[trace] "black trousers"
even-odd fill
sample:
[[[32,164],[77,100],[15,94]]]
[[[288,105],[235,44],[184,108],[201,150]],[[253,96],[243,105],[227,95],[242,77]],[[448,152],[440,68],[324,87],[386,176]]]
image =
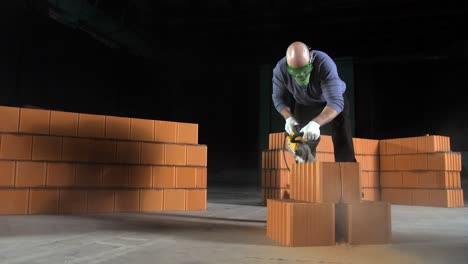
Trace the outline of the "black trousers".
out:
[[[324,125],[332,125],[332,138],[334,149],[335,162],[356,162],[354,147],[352,137],[349,104],[346,94],[344,96],[344,110],[339,114],[329,123]],[[322,103],[315,105],[302,105],[295,103],[293,114],[295,118],[300,124],[301,127],[305,126],[313,119],[321,113],[326,104],[327,103]],[[313,155],[316,156],[316,149],[313,149]]]

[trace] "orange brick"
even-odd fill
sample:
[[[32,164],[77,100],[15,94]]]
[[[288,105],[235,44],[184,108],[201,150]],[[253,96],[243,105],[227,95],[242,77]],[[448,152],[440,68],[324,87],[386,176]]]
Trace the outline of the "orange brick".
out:
[[[198,124],[186,123],[176,123],[178,124],[177,131],[177,135],[176,142],[178,143],[197,144],[198,142]]]
[[[0,215],[17,214],[27,214],[28,208],[28,203],[29,189],[0,189],[0,201],[9,201],[7,202],[2,202],[2,205],[0,207]]]
[[[18,161],[16,165],[16,173],[15,186],[20,187],[40,187],[45,186],[46,176],[46,162],[36,162],[22,161]]]
[[[418,188],[419,186],[419,177],[420,173],[418,172],[404,171],[406,172],[402,172],[402,186],[400,187],[409,188]]]
[[[118,190],[116,191],[115,192],[115,204],[114,211],[117,212],[138,211],[140,210],[139,205],[140,205],[139,194],[139,190]]]
[[[400,153],[404,154],[408,154],[417,153],[418,149],[418,141],[416,137],[410,137],[406,138],[401,138],[400,141],[401,148],[400,149]]]
[[[10,187],[14,186],[15,178],[15,170],[16,166],[15,161],[0,161],[0,187]]]
[[[63,138],[62,147],[62,160],[65,161],[89,161],[89,155],[92,142],[92,141],[88,139],[78,138]]]
[[[83,113],[79,113],[79,117],[78,134],[81,137],[100,138],[104,138],[105,136],[105,116],[103,115],[87,114]]]
[[[196,186],[196,173],[197,171],[195,167],[176,167],[175,171],[176,177],[176,188],[195,188]]]
[[[31,158],[32,148],[32,136],[24,135],[4,134],[0,136],[0,159],[28,160],[32,159]]]
[[[175,167],[169,166],[153,166],[153,173],[152,171],[153,179],[153,187],[156,188],[174,188],[175,186]]]
[[[50,126],[50,111],[48,110],[22,108],[21,108],[20,109],[20,113],[19,132],[26,133],[40,134],[44,134],[48,135]]]
[[[170,144],[165,144],[165,164],[170,165],[178,165],[182,166],[189,165],[194,165],[192,164],[187,164],[186,150],[186,146],[184,145]],[[190,163],[195,163],[195,161],[190,160],[193,161]]]
[[[165,148],[167,148],[168,147],[164,145],[166,144],[154,143],[141,143],[141,164],[161,165],[165,164]]]
[[[289,171],[287,170],[278,170],[277,173],[277,179],[276,183],[277,187],[282,188],[289,188],[290,182],[290,178]]]
[[[154,132],[155,134],[155,141],[157,142],[170,143],[174,143],[176,142],[177,134],[177,122],[165,121],[159,120],[155,120],[154,124],[155,126]]]
[[[441,207],[449,207],[449,194],[447,189],[431,189],[433,190],[429,190],[429,204],[430,206]]]
[[[396,171],[392,171],[394,172],[381,172],[380,175],[380,183],[381,187],[392,187],[401,188],[403,185],[403,179],[402,172]]]
[[[388,154],[387,149],[387,141],[389,140],[379,140],[379,155],[386,155]]]
[[[126,140],[130,139],[130,118],[125,117],[111,116],[105,116],[105,136],[106,138],[115,139],[122,139]]]
[[[411,166],[410,164],[410,160],[411,154],[403,154],[401,155],[396,155],[394,156],[395,164],[395,170],[400,171],[410,170]]]
[[[334,152],[334,148],[332,140],[332,137],[328,135],[321,135],[320,143],[317,146],[317,152],[332,153]]]
[[[29,214],[57,214],[59,207],[59,191],[56,189],[30,189],[29,206]]]
[[[62,163],[48,162],[46,166],[47,173],[46,182],[46,186],[51,187],[57,186],[62,187],[73,186],[75,183],[75,165],[72,163]]]
[[[369,171],[368,174],[368,181],[369,187],[379,187],[380,185],[380,172],[378,171]]]
[[[79,113],[68,112],[56,111],[51,111],[50,126],[50,135],[65,136],[78,136],[78,121]]]
[[[140,211],[161,211],[163,208],[163,190],[156,190],[152,189],[154,190],[140,190]]]
[[[140,142],[133,142],[127,141],[129,142],[117,142],[116,159],[116,161],[120,163],[135,164],[139,164],[140,162],[140,152],[141,146]]]
[[[429,190],[427,189],[412,189],[411,192],[412,196],[412,200],[411,204],[413,205],[422,206],[428,206],[429,204]]]
[[[410,156],[410,170],[427,170],[428,166],[427,154],[414,154]]]
[[[59,213],[66,214],[83,214],[87,212],[87,192],[84,190],[77,190],[65,189],[59,191]]]
[[[83,186],[92,187],[101,186],[102,182],[102,169],[100,165],[88,164],[76,164],[75,167],[75,173],[76,177],[75,178],[75,182],[77,186]]]
[[[355,245],[378,244],[386,244],[391,242],[392,238],[391,209],[390,203],[386,202],[376,202],[364,201],[364,202],[345,204],[336,204],[336,236],[339,241],[343,241]]]
[[[87,193],[87,209],[88,213],[113,212],[114,210],[114,191],[110,190],[89,190]]]
[[[122,165],[104,165],[102,168],[102,185],[105,187],[128,187],[129,179],[128,181],[129,175],[129,170],[128,166]]]
[[[199,188],[207,188],[207,168],[205,167],[203,168],[197,168],[197,182],[196,187]]]
[[[131,128],[130,137],[132,140],[145,141],[154,141],[154,120],[144,119],[135,118],[131,118]]]
[[[112,140],[103,140],[91,139],[90,142],[88,153],[89,161],[94,162],[110,163],[114,163],[116,159],[116,142]]]
[[[33,136],[32,153],[32,160],[56,161],[60,161],[62,154],[62,137],[46,136]]]
[[[186,202],[185,194],[185,190],[181,189],[164,189],[163,194],[164,192],[164,197],[163,199],[164,203],[163,210],[169,210],[167,211],[176,210],[184,210],[186,209],[185,200]]]
[[[186,146],[187,156],[187,165],[198,166],[207,166],[207,146],[205,145],[188,145]]]
[[[129,185],[130,187],[143,188],[151,188],[152,186],[152,167],[150,166],[143,165],[139,166],[130,166],[129,171]]]
[[[401,145],[400,138],[396,138],[394,139],[390,139],[386,140],[386,148],[387,154],[393,155],[394,154],[400,154],[401,152]]]
[[[20,109],[17,107],[0,106],[0,132],[18,132],[19,126],[19,115]]]
[[[282,245],[295,247],[296,246],[328,246],[335,245],[335,208],[333,203],[307,203],[289,200],[267,199],[267,237],[277,242]]]
[[[378,156],[379,154],[379,147],[380,143],[379,140],[368,139],[368,145],[369,149],[368,150],[368,154]]]
[[[206,201],[207,203],[207,196],[206,189],[193,189],[191,190],[186,190],[186,210],[206,210],[207,208]]]
[[[389,155],[385,156],[381,156],[380,159],[380,167],[381,171],[392,171],[396,169],[395,164],[395,156],[393,155]]]

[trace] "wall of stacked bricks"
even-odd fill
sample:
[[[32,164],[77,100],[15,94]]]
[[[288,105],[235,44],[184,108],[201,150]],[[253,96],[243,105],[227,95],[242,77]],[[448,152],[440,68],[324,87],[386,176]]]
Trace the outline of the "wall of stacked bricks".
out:
[[[366,201],[361,198],[361,172],[360,163],[350,162],[320,162],[293,164],[291,169],[290,198],[276,199],[267,199],[267,237],[285,246],[329,246],[338,243],[348,243],[357,245],[370,244],[383,244],[390,243],[392,238],[391,225],[391,207],[389,202]]]
[[[382,200],[391,202],[393,204],[448,207],[464,207],[463,192],[461,184],[461,153],[450,151],[450,138],[445,136],[434,135],[432,136],[412,137],[380,140],[380,158],[381,174],[380,179],[382,191]]]
[[[0,106],[0,214],[27,214],[144,211],[179,210],[205,210],[207,190],[207,145],[198,144],[198,124],[67,112]]]
[[[295,162],[293,156],[287,149],[285,138],[285,132],[269,133],[269,145],[268,149],[262,152],[262,200],[265,204],[266,199],[273,198],[289,198],[290,174],[290,169]],[[379,175],[379,141],[371,139],[353,138],[353,142],[355,147],[356,159],[361,165],[361,174],[362,194],[364,200],[376,201],[380,200]],[[334,150],[331,136],[322,134],[320,143],[317,148],[316,160],[320,161],[329,162],[334,162]]]
[[[371,201],[387,201],[393,204],[434,206],[443,207],[458,207],[463,206],[463,191],[461,185],[461,153],[450,151],[450,142],[448,136],[434,136],[427,136],[379,140],[359,138],[353,138],[356,156],[361,168],[360,176],[362,200]],[[286,149],[284,132],[269,134],[269,149],[262,151],[262,197],[264,204],[267,199],[290,198],[290,186],[291,180],[290,169],[295,162],[293,155]],[[317,149],[317,161],[334,161],[331,136],[322,135],[322,140]]]

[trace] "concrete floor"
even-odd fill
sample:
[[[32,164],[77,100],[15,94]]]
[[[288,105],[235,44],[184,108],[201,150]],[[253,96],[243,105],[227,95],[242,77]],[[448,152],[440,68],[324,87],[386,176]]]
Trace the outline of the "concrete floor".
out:
[[[266,207],[259,206],[260,194],[255,188],[227,189],[210,187],[208,195],[208,210],[192,212],[126,213],[84,215],[80,216],[58,215],[0,216],[0,263],[46,263],[50,264],[59,263],[107,263],[111,264],[124,263],[181,263],[185,264],[208,263],[320,263],[324,264],[359,263],[468,263],[468,208],[442,208],[407,206],[392,206],[393,243],[387,245],[315,247],[292,248],[281,246],[266,237]]]

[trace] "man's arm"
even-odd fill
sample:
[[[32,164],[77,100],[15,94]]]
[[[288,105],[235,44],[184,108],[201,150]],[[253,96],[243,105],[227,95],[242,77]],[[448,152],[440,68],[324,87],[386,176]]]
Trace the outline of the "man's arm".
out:
[[[285,86],[285,84],[279,68],[278,64],[273,71],[273,77],[272,81],[273,87],[272,99],[274,104],[274,106],[278,112],[282,115],[285,120],[290,117],[292,116],[292,114],[289,106],[287,100],[288,93],[289,93]]]
[[[327,105],[318,116],[313,119],[312,121],[314,121],[320,125],[321,126],[322,126],[333,120],[339,113],[331,107]]]

